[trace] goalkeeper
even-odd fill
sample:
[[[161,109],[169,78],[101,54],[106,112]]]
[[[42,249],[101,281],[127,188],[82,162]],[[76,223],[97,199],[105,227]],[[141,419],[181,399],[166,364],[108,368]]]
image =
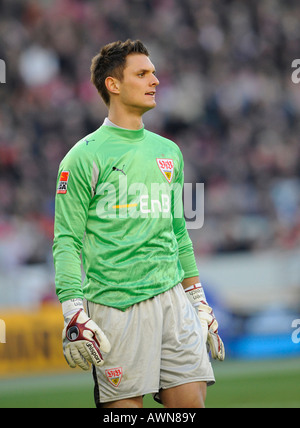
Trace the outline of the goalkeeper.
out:
[[[207,386],[215,382],[207,350],[211,352],[213,358],[224,360],[224,346],[218,334],[218,324],[206,300],[199,278],[191,241],[186,228],[181,199],[183,180],[183,158],[178,146],[170,140],[145,130],[142,120],[143,114],[156,106],[156,89],[159,83],[147,49],[142,42],[129,40],[106,45],[92,60],[91,79],[108,108],[108,116],[98,129],[75,144],[62,161],[59,168],[55,209],[55,227],[53,251],[56,276],[56,289],[64,314],[63,345],[64,355],[69,365],[87,370],[91,362],[95,386],[95,402],[98,407],[143,407],[143,395],[150,393],[166,407],[204,407]],[[81,257],[85,276],[82,284]]]

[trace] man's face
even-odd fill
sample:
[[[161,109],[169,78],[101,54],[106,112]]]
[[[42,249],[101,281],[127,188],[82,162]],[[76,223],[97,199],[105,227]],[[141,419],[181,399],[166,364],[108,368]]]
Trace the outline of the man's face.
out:
[[[160,83],[155,75],[155,67],[147,56],[143,54],[131,54],[127,56],[126,62],[126,66],[123,73],[123,80],[118,82],[119,84],[119,101],[128,109],[142,114],[156,106],[155,95],[157,85]]]

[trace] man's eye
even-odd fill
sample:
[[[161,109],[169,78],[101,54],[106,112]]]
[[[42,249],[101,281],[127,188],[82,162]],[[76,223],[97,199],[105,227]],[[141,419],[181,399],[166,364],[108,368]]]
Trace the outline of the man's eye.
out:
[[[144,77],[145,73],[143,72],[144,73],[139,73],[138,76],[140,77]]]

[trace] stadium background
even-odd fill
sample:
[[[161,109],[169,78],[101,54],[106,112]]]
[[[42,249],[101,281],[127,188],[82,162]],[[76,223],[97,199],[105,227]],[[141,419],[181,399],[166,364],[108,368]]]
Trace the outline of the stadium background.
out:
[[[103,44],[119,39],[140,38],[148,46],[160,80],[157,108],[144,116],[146,127],[172,139],[181,147],[185,160],[185,183],[205,183],[205,221],[201,230],[190,230],[201,276],[208,299],[214,306],[227,352],[227,362],[214,364],[218,382],[208,393],[207,407],[300,407],[300,332],[296,329],[300,324],[300,147],[299,141],[300,85],[292,81],[292,62],[300,56],[300,4],[295,0],[236,1],[232,0],[133,0],[93,1],[65,0],[43,1],[0,0],[0,58],[6,62],[6,83],[0,84],[0,319],[4,321],[6,343],[0,343],[0,407],[68,407],[93,406],[91,376],[76,370],[71,372],[63,360],[60,341],[62,318],[54,291],[54,276],[51,250],[56,176],[59,162],[76,141],[99,126],[107,112],[89,81],[90,60]],[[148,396],[147,406],[154,405]]]

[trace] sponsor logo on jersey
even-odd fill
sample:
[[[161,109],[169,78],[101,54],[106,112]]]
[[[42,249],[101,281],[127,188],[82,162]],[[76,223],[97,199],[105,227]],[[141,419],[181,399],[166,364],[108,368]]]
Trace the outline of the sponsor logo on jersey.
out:
[[[160,170],[169,183],[171,183],[173,177],[174,169],[174,163],[172,159],[168,159],[156,158],[157,164]]]
[[[67,185],[69,177],[69,171],[62,171],[60,175],[59,183],[58,184],[57,193],[59,194],[63,194],[67,193]]]
[[[118,387],[121,381],[123,373],[122,367],[117,367],[119,368],[113,368],[105,370],[105,373],[108,380],[114,387]]]

